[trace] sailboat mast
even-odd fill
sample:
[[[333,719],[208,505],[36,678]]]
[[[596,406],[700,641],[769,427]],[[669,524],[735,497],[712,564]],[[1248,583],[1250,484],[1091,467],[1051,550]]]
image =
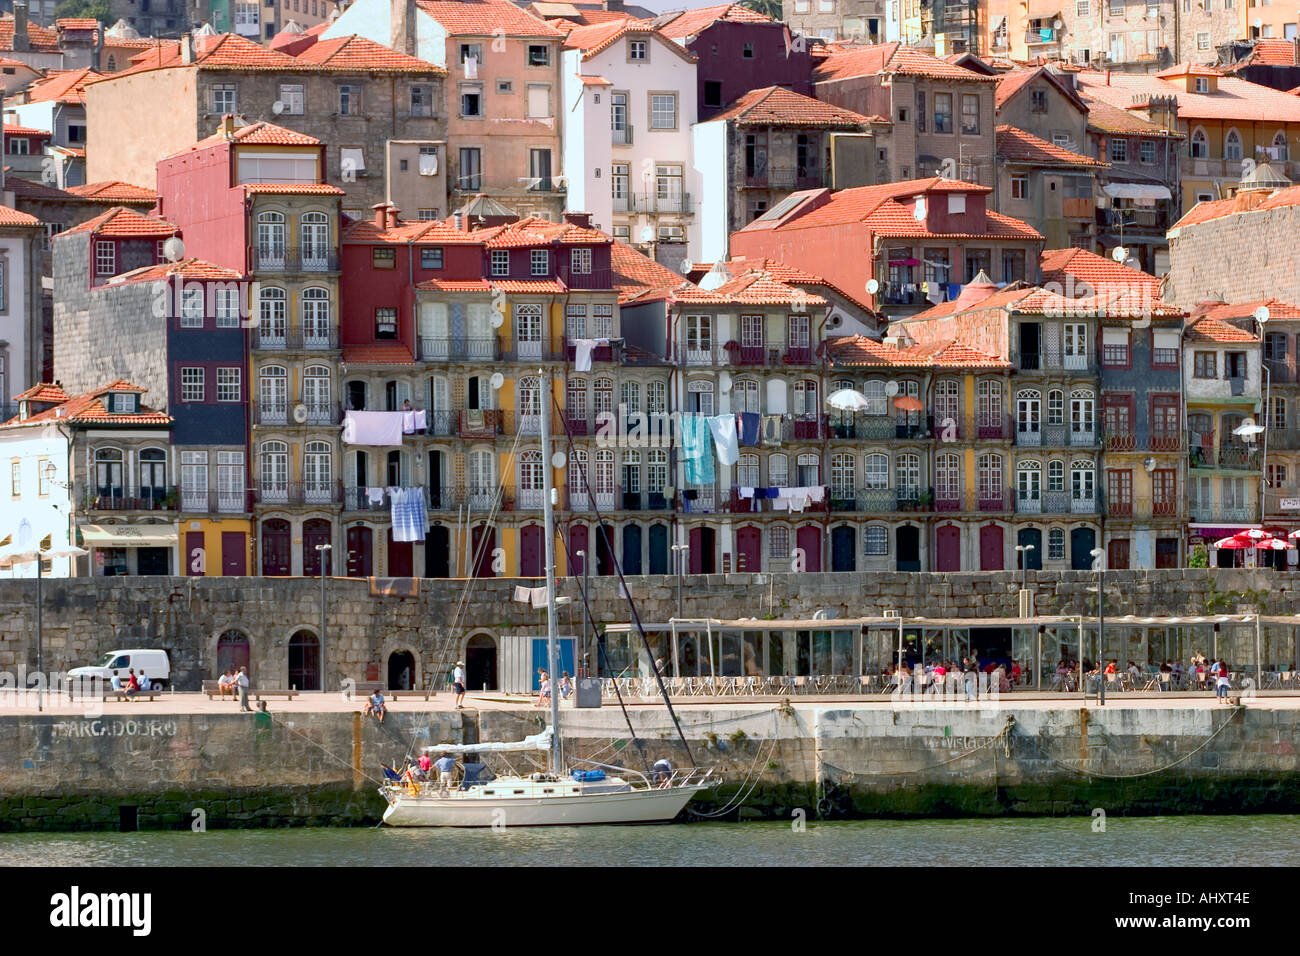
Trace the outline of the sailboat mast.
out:
[[[551,377],[548,369],[539,369],[540,424],[542,452],[544,536],[547,610],[548,672],[550,679],[550,696],[551,722],[553,734],[550,754],[551,772],[558,775],[563,772],[562,744],[559,707],[559,684],[558,673],[559,661],[556,616],[556,593],[555,532],[552,478],[552,448],[550,438],[550,416],[552,396]]]

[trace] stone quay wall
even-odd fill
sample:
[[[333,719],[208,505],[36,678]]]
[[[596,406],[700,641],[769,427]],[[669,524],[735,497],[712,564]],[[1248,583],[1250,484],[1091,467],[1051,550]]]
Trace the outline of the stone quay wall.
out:
[[[169,652],[174,687],[197,691],[202,679],[215,677],[218,638],[234,629],[249,640],[253,680],[264,687],[289,686],[288,644],[298,630],[320,635],[322,586],[313,578],[116,577],[47,579],[42,584],[44,670],[56,673],[119,648],[160,647]],[[827,609],[843,617],[880,615],[887,609],[922,617],[1015,617],[1019,612],[1020,572],[912,573],[731,574],[629,577],[628,586],[643,623],[665,622],[671,617],[794,619]],[[343,677],[363,678],[368,666],[377,665],[383,678],[390,653],[410,651],[420,686],[439,686],[475,635],[542,633],[542,613],[512,599],[515,586],[537,582],[512,579],[420,580],[416,597],[374,596],[366,579],[330,578],[326,583],[325,687],[335,690]],[[1108,615],[1202,615],[1208,613],[1300,613],[1300,577],[1266,570],[1180,569],[1153,571],[1113,571],[1105,574],[1106,608]],[[36,667],[36,580],[0,579],[0,672]],[[1027,572],[1038,614],[1096,614],[1096,575],[1088,572]],[[593,618],[601,623],[629,620],[629,609],[614,578],[589,578]],[[581,579],[564,578],[558,592],[575,600],[560,611],[564,633],[582,633]],[[1270,654],[1271,663],[1291,666],[1295,641]]]
[[[1300,809],[1300,710],[1271,709],[1258,701],[1245,708],[1097,708],[1021,709],[1005,701],[982,706],[945,708],[921,703],[869,709],[849,705],[691,708],[680,718],[696,764],[719,769],[725,782],[693,800],[685,819],[791,819],[800,810],[814,818],[1054,815],[1199,813],[1296,812]],[[391,764],[436,743],[518,739],[543,725],[542,713],[470,710],[438,713],[392,712],[383,726],[357,713],[165,714],[102,717],[0,716],[0,830],[179,829],[374,824],[386,805],[377,792],[381,761]],[[565,753],[639,771],[663,755],[679,767],[691,764],[663,708],[636,707],[631,711],[638,737],[633,741],[617,708],[569,713],[565,725]]]

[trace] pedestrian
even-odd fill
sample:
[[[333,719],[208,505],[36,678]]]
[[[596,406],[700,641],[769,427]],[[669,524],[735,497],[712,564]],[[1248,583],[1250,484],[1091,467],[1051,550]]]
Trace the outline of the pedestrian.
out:
[[[568,671],[563,671],[560,681],[559,688],[562,700],[568,700],[572,694],[572,682]]]
[[[248,696],[249,682],[246,666],[241,666],[235,677],[235,683],[239,693],[240,707],[241,712],[252,712],[248,704]]]
[[[544,700],[548,705],[551,701],[551,676],[542,670],[542,685],[537,692],[537,702],[534,706],[541,707]]]
[[[1225,661],[1221,659],[1216,662],[1217,674],[1215,682],[1217,699],[1222,700],[1224,704],[1229,704],[1228,697],[1230,686],[1230,680],[1228,668]]]
[[[463,700],[466,690],[466,675],[464,662],[459,659],[456,663],[453,674],[453,683],[456,696],[455,701],[456,708],[459,709],[463,707]]]
[[[384,697],[380,689],[376,688],[368,700],[363,712],[364,715],[373,715],[381,724],[384,720],[386,715],[386,709]]]
[[[125,692],[128,698],[132,697],[140,691],[140,686],[139,679],[135,673],[133,668],[128,669],[128,678]]]

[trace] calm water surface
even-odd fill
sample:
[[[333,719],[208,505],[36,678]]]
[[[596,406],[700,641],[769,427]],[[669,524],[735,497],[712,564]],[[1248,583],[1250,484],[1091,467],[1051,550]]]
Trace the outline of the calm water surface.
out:
[[[0,859],[9,866],[246,865],[254,858],[261,865],[303,866],[346,865],[725,865],[733,867],[775,865],[1050,865],[1222,866],[1222,846],[1249,848],[1251,866],[1300,866],[1300,815],[1108,818],[1105,833],[1094,832],[1092,818],[981,819],[908,821],[809,822],[802,833],[783,823],[698,823],[668,826],[521,829],[502,831],[411,829],[309,829],[246,831],[44,834],[0,834]]]

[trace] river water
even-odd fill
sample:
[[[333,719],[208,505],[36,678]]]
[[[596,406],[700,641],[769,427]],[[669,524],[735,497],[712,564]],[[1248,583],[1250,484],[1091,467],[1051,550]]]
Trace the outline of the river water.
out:
[[[659,826],[513,829],[504,831],[411,829],[306,829],[54,834],[0,834],[0,859],[8,866],[238,865],[329,866],[390,865],[654,865],[693,866],[837,865],[940,866],[1001,865],[1223,866],[1225,845],[1251,866],[1300,866],[1300,815],[1109,817],[1100,833],[1091,817],[899,821],[807,822],[801,830],[795,822],[701,823]]]

